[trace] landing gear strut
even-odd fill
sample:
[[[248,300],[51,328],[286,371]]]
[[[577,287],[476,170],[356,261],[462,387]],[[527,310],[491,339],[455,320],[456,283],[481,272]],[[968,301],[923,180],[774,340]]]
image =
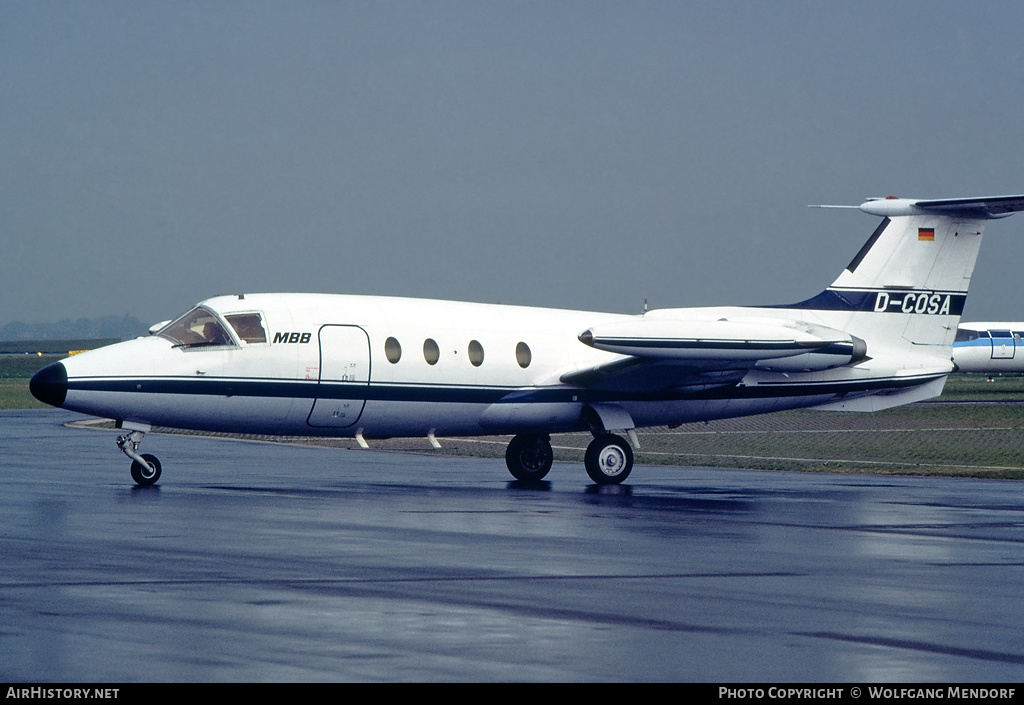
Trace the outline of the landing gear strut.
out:
[[[121,451],[133,460],[130,471],[132,477],[136,484],[142,487],[149,486],[157,482],[161,474],[161,465],[158,459],[150,454],[138,454],[138,447],[145,433],[138,430],[132,430],[128,434],[118,437],[117,444]]]
[[[553,453],[549,437],[545,434],[521,434],[514,437],[508,445],[506,453],[506,463],[509,470],[516,479],[525,482],[537,482],[547,475],[552,466],[553,460]]]
[[[585,467],[588,474],[593,481],[599,485],[618,484],[624,481],[630,473],[633,465],[633,452],[628,442],[619,436],[612,434],[606,433],[596,437],[589,445],[585,455]]]

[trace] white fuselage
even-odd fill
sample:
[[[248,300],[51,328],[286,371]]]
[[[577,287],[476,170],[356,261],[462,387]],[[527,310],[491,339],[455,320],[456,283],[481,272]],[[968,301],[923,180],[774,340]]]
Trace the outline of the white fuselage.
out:
[[[270,294],[213,298],[201,305],[221,317],[258,312],[266,330],[266,342],[187,347],[159,335],[136,339],[65,359],[69,383],[64,408],[131,422],[173,427],[253,433],[373,437],[516,433],[537,430],[548,432],[578,428],[584,405],[612,405],[626,411],[636,428],[822,404],[855,390],[846,383],[864,384],[887,374],[879,369],[849,368],[811,372],[743,371],[743,381],[720,389],[645,388],[643,384],[582,386],[564,383],[561,379],[629,357],[583,344],[577,336],[586,329],[645,320],[641,316],[401,298],[304,294]],[[773,321],[784,313],[765,309],[681,309],[699,322],[729,313]]]
[[[523,307],[361,296],[283,294],[214,298],[203,304],[222,316],[237,312],[259,312],[266,327],[266,342],[207,347],[182,347],[159,335],[136,339],[67,359],[69,390],[64,407],[98,415],[165,426],[244,432],[313,435],[352,435],[361,430],[367,437],[482,432],[488,423],[486,409],[509,393],[555,387],[568,359],[582,366],[597,365],[613,355],[581,345],[574,334],[594,322],[594,315]],[[560,409],[558,426],[573,426],[580,414]],[[395,362],[389,362],[384,349],[389,339],[397,341],[400,351]],[[517,363],[516,348],[521,342],[530,348],[527,366]],[[479,366],[470,361],[469,346],[475,340],[484,356]],[[431,344],[436,344],[436,361],[428,362]]]

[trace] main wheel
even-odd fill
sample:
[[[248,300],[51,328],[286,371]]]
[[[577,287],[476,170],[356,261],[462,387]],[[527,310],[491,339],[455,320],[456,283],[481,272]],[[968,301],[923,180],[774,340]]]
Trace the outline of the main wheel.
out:
[[[618,484],[624,481],[631,471],[633,464],[633,453],[627,441],[615,434],[605,434],[594,439],[588,447],[585,457],[585,467],[590,478],[597,484]]]
[[[544,478],[552,467],[553,455],[549,437],[545,435],[522,434],[514,437],[509,444],[506,451],[506,464],[512,475],[518,480],[526,482],[535,482]]]
[[[161,474],[161,465],[158,459],[154,456],[150,454],[143,454],[142,457],[147,463],[145,467],[136,460],[133,461],[131,467],[131,475],[136,484],[143,487],[149,486],[157,482]]]

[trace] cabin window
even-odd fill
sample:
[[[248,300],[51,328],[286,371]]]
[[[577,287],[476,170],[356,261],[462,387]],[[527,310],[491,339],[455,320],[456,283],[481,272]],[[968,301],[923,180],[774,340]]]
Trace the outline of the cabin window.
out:
[[[386,359],[393,364],[397,363],[401,357],[401,346],[395,337],[388,337],[385,342],[385,346],[384,347]]]
[[[247,343],[267,343],[266,331],[262,323],[261,315],[257,313],[248,313],[246,314],[236,314],[224,316],[239,338]]]
[[[469,343],[468,350],[469,360],[473,366],[478,367],[483,364],[484,356],[484,351],[482,346],[477,340],[473,340]]]
[[[164,327],[157,334],[174,342],[176,346],[185,347],[214,346],[233,345],[232,339],[215,314],[202,307],[197,307]]]
[[[524,342],[518,342],[515,353],[517,362],[521,368],[527,368],[530,364],[532,360],[532,354],[528,345]]]
[[[433,365],[438,362],[440,354],[438,344],[432,339],[429,338],[424,341],[423,350],[424,358],[428,364]]]

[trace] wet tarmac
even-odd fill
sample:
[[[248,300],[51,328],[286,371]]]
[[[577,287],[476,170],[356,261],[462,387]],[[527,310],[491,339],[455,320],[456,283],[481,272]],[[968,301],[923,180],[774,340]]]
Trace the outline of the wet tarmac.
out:
[[[1023,673],[1024,482],[882,477],[637,466],[625,487],[597,490],[579,465],[557,462],[546,483],[532,488],[511,483],[502,461],[320,448],[149,434],[140,449],[161,458],[164,476],[156,487],[134,488],[114,432],[64,427],[77,415],[57,410],[0,412],[0,682],[438,681],[982,682],[1019,681]]]

